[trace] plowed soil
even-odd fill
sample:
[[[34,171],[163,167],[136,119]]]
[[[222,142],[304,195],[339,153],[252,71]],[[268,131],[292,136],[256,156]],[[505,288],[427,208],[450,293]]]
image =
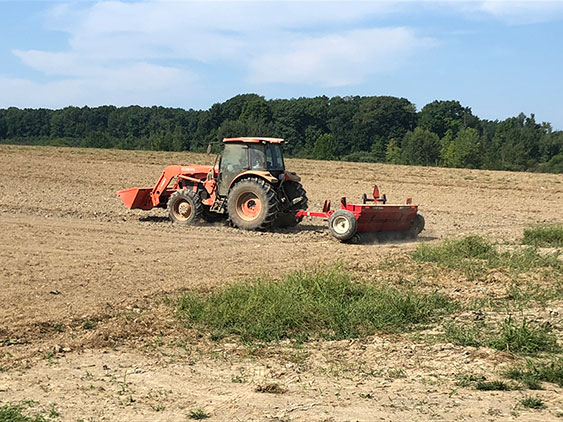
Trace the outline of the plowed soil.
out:
[[[63,420],[186,420],[190,409],[201,407],[215,420],[399,420],[455,419],[478,420],[513,418],[515,409],[488,392],[451,393],[455,386],[441,381],[464,365],[493,369],[503,358],[451,347],[441,350],[409,343],[387,343],[379,338],[361,343],[322,343],[309,353],[307,371],[285,355],[296,353],[290,346],[280,346],[279,354],[257,357],[212,344],[201,346],[210,353],[194,356],[199,346],[188,347],[185,353],[146,352],[147,343],[158,337],[176,339],[174,320],[162,298],[179,290],[211,288],[263,275],[279,276],[290,271],[340,263],[368,274],[387,258],[406,253],[421,243],[472,233],[487,236],[496,241],[520,238],[523,228],[539,223],[561,222],[563,205],[563,175],[554,175],[287,159],[287,168],[298,173],[309,195],[309,210],[320,210],[325,198],[338,205],[341,195],[356,201],[376,183],[392,204],[412,197],[427,221],[419,240],[381,243],[375,239],[364,239],[358,244],[341,244],[331,237],[322,219],[306,219],[296,228],[267,232],[245,232],[221,223],[190,227],[171,225],[164,210],[128,211],[114,193],[133,186],[153,186],[166,164],[213,164],[213,157],[201,154],[0,146],[0,365],[0,403],[33,399],[45,406],[56,402]],[[350,362],[365,362],[369,370],[385,371],[397,367],[406,371],[407,377],[368,378],[331,365],[331,357],[342,352]],[[267,380],[277,380],[290,390],[284,394],[256,393],[255,386]],[[550,410],[537,413],[537,421],[556,416],[558,390],[553,392]],[[534,412],[519,416],[534,421]],[[517,398],[525,393],[515,391],[508,394]]]

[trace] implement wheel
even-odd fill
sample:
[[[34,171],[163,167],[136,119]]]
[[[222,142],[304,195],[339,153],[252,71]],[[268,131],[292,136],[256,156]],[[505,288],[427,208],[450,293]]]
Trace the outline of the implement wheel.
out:
[[[192,190],[185,189],[177,191],[171,195],[168,201],[167,208],[169,213],[169,217],[172,222],[185,225],[192,225],[198,222],[202,214],[202,204],[200,199]]]
[[[272,186],[268,183],[261,179],[255,178],[250,178],[238,182],[231,190],[229,194],[227,206],[229,218],[234,225],[242,229],[249,230],[262,229],[270,227],[277,217],[279,210],[279,200],[277,195]]]
[[[417,214],[414,218],[411,224],[411,227],[408,232],[411,237],[416,238],[424,228],[425,226],[425,221],[423,216],[419,214]]]
[[[358,223],[353,213],[347,210],[338,210],[330,216],[328,222],[329,230],[334,237],[341,241],[347,241],[354,237],[357,231]]]

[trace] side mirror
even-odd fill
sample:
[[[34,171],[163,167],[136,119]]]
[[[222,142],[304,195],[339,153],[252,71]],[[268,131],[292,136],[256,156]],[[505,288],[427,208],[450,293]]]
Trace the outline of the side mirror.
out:
[[[212,150],[212,145],[213,144],[209,143],[207,149],[207,154],[210,154]]]

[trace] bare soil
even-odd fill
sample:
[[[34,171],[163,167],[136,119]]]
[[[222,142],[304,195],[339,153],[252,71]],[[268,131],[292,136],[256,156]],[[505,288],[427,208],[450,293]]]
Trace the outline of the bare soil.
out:
[[[456,373],[494,374],[515,358],[499,352],[417,342],[407,337],[378,336],[359,341],[311,343],[300,349],[286,343],[254,352],[251,347],[228,343],[216,344],[180,327],[164,298],[184,289],[207,289],[263,275],[276,277],[290,271],[342,264],[368,277],[380,273],[382,261],[412,252],[419,242],[434,242],[447,237],[476,233],[501,242],[520,238],[524,227],[547,222],[562,222],[563,175],[413,167],[287,159],[286,166],[300,175],[310,198],[310,210],[320,209],[326,198],[338,205],[341,195],[356,201],[376,183],[392,202],[403,202],[411,196],[426,219],[426,228],[417,241],[382,243],[366,240],[359,244],[341,244],[330,236],[322,219],[307,219],[296,228],[267,232],[244,232],[222,223],[188,228],[170,224],[164,210],[128,211],[114,193],[133,186],[153,186],[166,164],[213,163],[213,157],[200,154],[2,146],[0,150],[0,404],[34,399],[45,407],[54,402],[60,414],[57,420],[188,420],[188,412],[201,408],[215,420],[312,420],[316,421],[427,420],[556,420],[563,409],[562,390],[551,385],[540,395],[549,407],[545,410],[523,410],[516,405],[527,392],[482,392],[455,386]],[[436,287],[456,296],[487,290],[505,282],[501,275],[492,275],[485,280],[459,281],[446,278]],[[284,392],[280,394],[257,393],[257,386],[278,383]]]

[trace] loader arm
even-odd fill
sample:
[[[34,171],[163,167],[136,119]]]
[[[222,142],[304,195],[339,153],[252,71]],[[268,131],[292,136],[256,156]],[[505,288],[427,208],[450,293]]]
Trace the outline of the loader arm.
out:
[[[150,198],[153,208],[159,205],[161,199],[160,198],[161,194],[163,193],[170,183],[170,181],[181,174],[182,174],[182,165],[172,165],[165,168],[155,186],[150,193]]]

